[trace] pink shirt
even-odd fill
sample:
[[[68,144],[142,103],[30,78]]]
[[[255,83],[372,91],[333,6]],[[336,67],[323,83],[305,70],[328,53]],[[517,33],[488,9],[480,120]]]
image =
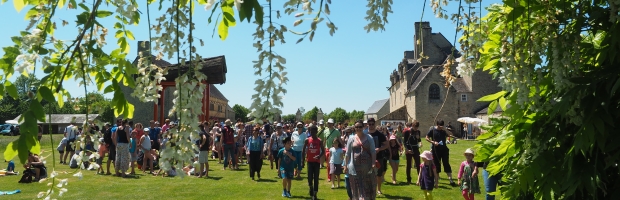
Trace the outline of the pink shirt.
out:
[[[475,162],[468,163],[467,161],[463,161],[460,165],[458,175],[458,179],[462,179],[461,178],[464,172],[464,169],[466,165],[470,165],[470,166],[472,169],[473,170],[475,166]]]
[[[169,124],[164,124],[161,129],[162,129],[162,133],[168,130],[170,126]]]

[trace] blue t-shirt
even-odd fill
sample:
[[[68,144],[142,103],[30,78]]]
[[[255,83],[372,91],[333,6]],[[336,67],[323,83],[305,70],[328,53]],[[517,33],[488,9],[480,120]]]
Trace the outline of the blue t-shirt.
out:
[[[149,137],[152,139],[150,140],[159,141],[157,140],[158,138],[159,133],[160,135],[161,129],[160,127],[156,127],[154,128],[150,128],[149,131]]]
[[[136,140],[134,138],[130,138],[130,143],[131,145],[129,151],[130,153],[134,153],[136,148]]]
[[[288,155],[284,154],[285,148],[283,148],[279,150],[277,158],[280,159],[281,157],[280,170],[288,171],[290,171],[294,170],[295,163]],[[293,153],[292,149],[287,150],[294,156],[292,153]]]

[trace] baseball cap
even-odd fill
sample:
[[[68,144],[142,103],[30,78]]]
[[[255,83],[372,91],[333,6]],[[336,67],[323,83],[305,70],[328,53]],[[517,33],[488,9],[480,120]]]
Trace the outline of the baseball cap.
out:
[[[328,123],[334,124],[334,120],[330,118],[329,120],[328,118]]]

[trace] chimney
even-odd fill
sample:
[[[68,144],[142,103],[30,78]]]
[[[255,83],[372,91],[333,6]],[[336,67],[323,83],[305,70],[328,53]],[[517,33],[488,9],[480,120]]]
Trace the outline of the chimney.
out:
[[[138,41],[138,55],[136,56],[140,56],[140,52],[142,52],[143,56],[148,57],[146,56],[150,56],[150,42],[148,41]]]
[[[425,41],[431,34],[432,29],[430,26],[430,22],[426,21],[427,22],[415,22],[414,25],[414,31],[415,29],[414,38],[414,53],[416,60],[422,50],[422,42],[421,38],[424,38]],[[420,44],[418,44],[418,40],[420,40]],[[420,33],[422,34],[420,37]]]
[[[404,54],[404,58],[409,59],[414,59],[415,57],[415,52],[413,51],[405,51]]]

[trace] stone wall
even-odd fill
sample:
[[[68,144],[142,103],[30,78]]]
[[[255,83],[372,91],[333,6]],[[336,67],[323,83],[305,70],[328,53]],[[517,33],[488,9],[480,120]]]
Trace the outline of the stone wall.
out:
[[[424,136],[430,127],[435,125],[435,118],[440,109],[442,110],[437,117],[437,120],[443,119],[446,126],[449,121],[456,125],[456,120],[458,117],[458,101],[456,97],[456,91],[450,87],[450,92],[446,94],[448,88],[444,87],[444,79],[439,73],[444,69],[441,67],[434,67],[432,70],[419,85],[416,91],[412,92],[417,101],[414,101],[415,105],[415,119],[420,122],[420,129],[423,133]],[[431,84],[436,84],[440,86],[440,100],[429,100],[429,96],[428,91]]]

